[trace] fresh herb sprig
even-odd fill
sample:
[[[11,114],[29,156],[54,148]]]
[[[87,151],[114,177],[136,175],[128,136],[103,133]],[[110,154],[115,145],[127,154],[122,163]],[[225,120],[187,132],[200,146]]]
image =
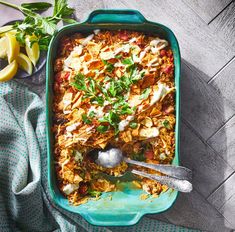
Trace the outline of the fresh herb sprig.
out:
[[[12,27],[17,31],[16,35],[16,39],[24,46],[27,36],[34,38],[30,40],[32,46],[33,42],[38,42],[40,50],[47,50],[51,39],[53,35],[56,31],[58,22],[62,20],[67,23],[72,23],[77,22],[71,18],[70,18],[74,10],[68,6],[67,0],[54,0],[54,6],[53,15],[48,17],[44,17],[37,13],[39,11],[43,11],[48,9],[52,4],[44,2],[30,3],[24,3],[19,6],[5,1],[0,0],[0,3],[20,11],[26,16],[22,22],[16,22]]]
[[[133,115],[136,109],[135,107],[132,108],[128,103],[125,94],[129,92],[132,84],[134,84],[143,77],[143,75],[139,75],[137,67],[133,62],[132,58],[126,58],[121,61],[127,66],[125,75],[118,79],[107,76],[102,83],[95,80],[80,73],[75,76],[75,81],[70,84],[80,91],[84,92],[83,99],[89,98],[91,103],[96,103],[102,107],[107,100],[112,107],[109,112],[102,117],[97,120],[102,124],[96,128],[99,133],[105,133],[110,127],[114,128],[115,134],[118,134],[119,132],[118,126],[122,115]],[[106,67],[107,72],[111,72],[114,65],[106,61],[103,61]],[[94,111],[93,113],[87,116],[86,119],[84,115],[83,121],[88,124],[95,115]],[[147,98],[150,92],[150,89],[146,89],[141,97]],[[132,126],[135,128],[136,124]],[[108,87],[106,86],[108,83]],[[108,127],[107,122],[109,125]]]

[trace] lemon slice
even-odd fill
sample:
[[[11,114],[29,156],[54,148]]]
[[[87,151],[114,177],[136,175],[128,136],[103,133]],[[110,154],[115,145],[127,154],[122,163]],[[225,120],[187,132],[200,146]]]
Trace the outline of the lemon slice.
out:
[[[39,58],[40,54],[39,46],[37,42],[33,43],[33,44],[30,48],[30,39],[34,37],[32,35],[31,37],[27,37],[25,41],[26,45],[25,50],[26,48],[26,52],[29,58],[32,62],[35,67],[36,65],[36,64]]]
[[[7,46],[6,37],[2,37],[1,39],[0,37],[0,58],[2,58],[2,59],[6,57],[7,55]]]
[[[25,71],[29,74],[31,75],[33,70],[33,66],[31,61],[25,54],[21,53],[20,53],[17,58],[17,62],[19,66],[19,68],[23,69]]]
[[[20,49],[20,45],[19,44],[16,40],[15,36],[10,33],[6,33],[6,37],[7,47],[7,53],[8,61],[9,65],[13,60],[15,60],[19,54]]]
[[[4,82],[9,80],[13,78],[14,77],[16,73],[18,68],[18,65],[15,59],[14,61],[7,66],[3,69],[0,72],[0,82]]]
[[[0,27],[0,35],[1,37],[5,35],[5,33],[12,30],[13,28],[13,26],[12,25],[8,25],[6,26]]]

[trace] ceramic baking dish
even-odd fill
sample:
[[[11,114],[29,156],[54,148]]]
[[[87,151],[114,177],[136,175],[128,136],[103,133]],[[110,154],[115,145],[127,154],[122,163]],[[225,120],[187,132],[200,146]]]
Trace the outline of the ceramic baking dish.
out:
[[[95,201],[90,200],[88,203],[78,206],[71,206],[68,201],[60,192],[56,183],[56,177],[54,168],[53,145],[53,135],[51,131],[52,125],[53,78],[53,63],[56,57],[58,44],[62,36],[72,34],[76,32],[88,32],[97,29],[114,30],[125,29],[145,32],[154,34],[169,41],[174,54],[175,74],[176,96],[176,116],[175,139],[175,157],[172,164],[179,165],[179,128],[180,106],[180,53],[178,43],[176,37],[170,29],[158,23],[147,21],[140,12],[132,10],[96,10],[91,13],[86,21],[81,23],[77,23],[63,27],[54,37],[51,42],[49,47],[47,61],[47,69],[46,96],[47,130],[48,162],[48,183],[51,196],[55,204],[71,212],[82,215],[88,222],[94,225],[105,226],[123,226],[132,225],[138,222],[143,215],[148,214],[160,213],[170,208],[177,198],[177,191],[170,189],[162,194],[157,198],[150,198],[146,200],[140,200],[140,196],[143,191],[131,188],[129,184],[123,185],[122,191],[102,194],[101,200]],[[110,200],[110,195],[112,195],[112,200]]]

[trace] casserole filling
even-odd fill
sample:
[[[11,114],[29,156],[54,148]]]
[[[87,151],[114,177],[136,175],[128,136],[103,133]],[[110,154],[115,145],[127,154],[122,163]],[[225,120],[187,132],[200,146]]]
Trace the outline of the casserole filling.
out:
[[[94,149],[104,149],[108,146],[117,147],[129,158],[150,163],[161,163],[166,164],[171,163],[174,157],[175,143],[174,129],[175,125],[175,98],[173,53],[168,42],[155,36],[132,31],[102,31],[96,30],[91,34],[75,34],[61,39],[57,57],[54,64],[54,100],[53,104],[54,118],[53,130],[55,138],[54,152],[56,164],[56,170],[59,188],[72,204],[77,205],[84,203],[91,197],[99,198],[102,192],[106,192],[118,190],[118,182],[112,182],[105,178],[101,173],[118,176],[124,173],[127,169],[127,164],[123,162],[115,168],[104,168],[94,163],[89,154]],[[156,196],[167,189],[167,187],[153,180],[137,177],[133,182],[134,186]],[[142,170],[151,173],[155,172],[144,168],[135,167],[135,169]]]

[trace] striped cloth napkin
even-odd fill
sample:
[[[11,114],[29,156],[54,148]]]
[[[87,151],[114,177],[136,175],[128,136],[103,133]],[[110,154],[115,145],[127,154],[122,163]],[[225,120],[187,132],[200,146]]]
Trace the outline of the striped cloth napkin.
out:
[[[86,222],[83,218],[76,214],[70,213],[54,205],[49,196],[47,182],[47,167],[45,121],[45,107],[40,98],[27,87],[20,84],[14,81],[0,84],[0,186],[0,232],[13,231],[28,231],[32,232],[37,231],[59,231],[68,232],[79,231],[116,232],[120,231],[125,232],[142,232],[161,231],[159,232],[178,231],[185,232],[197,230],[188,229],[165,223],[145,217],[136,225],[131,227],[95,227]]]

